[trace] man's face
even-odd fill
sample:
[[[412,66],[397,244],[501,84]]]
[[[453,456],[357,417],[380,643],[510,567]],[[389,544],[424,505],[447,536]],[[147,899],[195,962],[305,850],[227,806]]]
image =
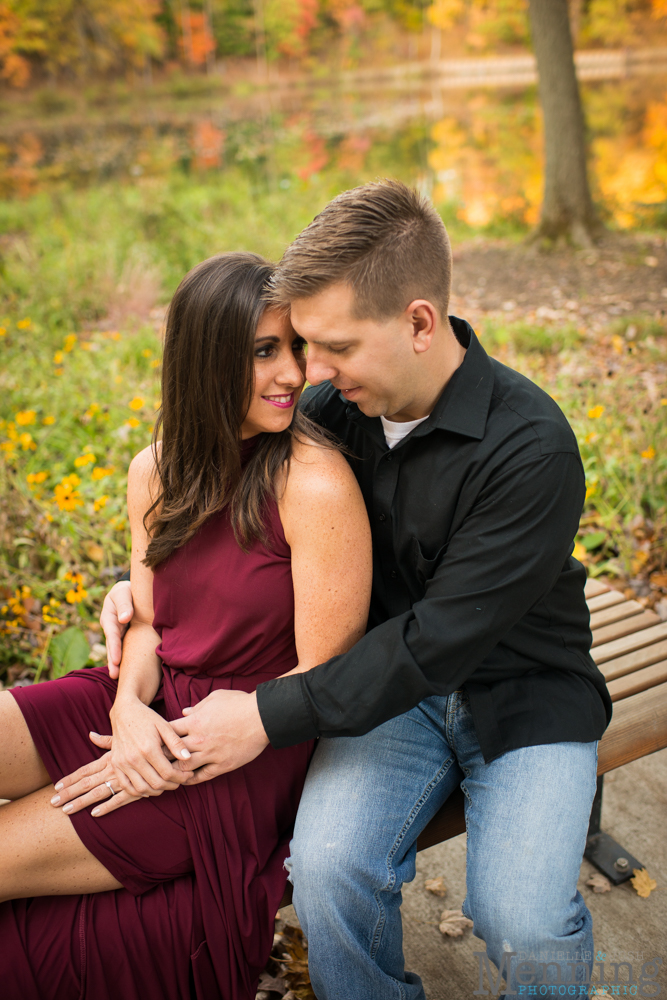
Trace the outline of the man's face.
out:
[[[368,416],[394,416],[411,404],[418,376],[413,340],[414,328],[409,308],[400,316],[386,320],[356,319],[353,314],[354,294],[350,285],[336,284],[309,298],[292,301],[291,319],[294,330],[308,343],[306,377],[313,386],[328,380]]]

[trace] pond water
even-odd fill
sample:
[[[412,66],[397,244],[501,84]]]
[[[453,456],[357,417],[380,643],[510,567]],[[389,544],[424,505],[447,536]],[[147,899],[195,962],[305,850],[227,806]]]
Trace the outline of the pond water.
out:
[[[259,187],[297,188],[328,174],[342,188],[381,176],[395,176],[419,185],[453,217],[476,229],[499,223],[529,225],[537,221],[542,189],[542,147],[541,120],[535,85],[529,82],[497,86],[491,78],[475,88],[419,73],[397,72],[386,78],[363,77],[264,82],[262,87],[243,80],[180,80],[168,87],[132,91],[116,86],[87,98],[44,92],[4,119],[0,149],[0,194],[6,198],[26,196],[42,188],[99,184],[114,176],[135,184],[176,171],[199,172],[243,171]],[[667,222],[667,66],[625,78],[582,82],[582,94],[589,132],[594,193],[618,227]]]

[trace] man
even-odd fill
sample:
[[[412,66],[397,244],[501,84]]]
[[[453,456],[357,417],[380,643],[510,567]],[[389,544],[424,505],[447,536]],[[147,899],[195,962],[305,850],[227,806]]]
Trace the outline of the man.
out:
[[[589,656],[590,632],[583,590],[585,572],[571,556],[584,496],[584,475],[574,435],[553,400],[522,376],[488,358],[468,323],[447,315],[451,278],[451,250],[443,223],[429,202],[401,184],[386,181],[345,192],[328,205],[287,250],[274,279],[274,301],[290,309],[293,325],[308,343],[308,413],[344,441],[362,490],[374,535],[374,581],[368,633],[353,649],[304,674],[262,684],[255,694],[216,692],[172,725],[203,753],[202,779],[240,766],[271,743],[278,748],[320,736],[299,811],[289,861],[295,905],[309,942],[310,974],[318,1000],[423,1000],[420,977],[404,971],[400,914],[401,884],[415,877],[416,837],[459,783],[465,791],[468,836],[466,912],[493,962],[508,976],[508,994],[517,990],[516,964],[527,957],[543,962],[544,981],[571,983],[585,980],[593,950],[591,917],[576,887],[595,787],[597,744],[612,714],[604,679]],[[109,594],[103,618],[111,659],[119,659],[118,617],[127,622],[131,609],[127,583]]]

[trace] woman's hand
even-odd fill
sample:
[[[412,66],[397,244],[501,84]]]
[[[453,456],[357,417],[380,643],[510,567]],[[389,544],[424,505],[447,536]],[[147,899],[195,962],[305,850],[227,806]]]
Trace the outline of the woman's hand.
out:
[[[117,773],[111,761],[110,750],[100,758],[65,777],[55,785],[55,794],[51,801],[52,806],[62,808],[65,813],[72,815],[87,807],[96,806],[92,812],[92,816],[99,817],[105,815],[131,802],[138,801],[141,796],[131,796],[125,790],[117,791],[120,784],[117,778]],[[111,747],[113,737],[90,733],[91,740],[97,745]]]
[[[191,755],[184,742],[161,716],[135,696],[118,696],[111,710],[110,716],[113,732],[113,741],[111,751],[111,763],[115,770],[120,789],[132,797],[159,794],[165,790],[173,790],[185,782],[192,772],[187,766],[180,768],[173,766],[163,750],[164,746],[174,759],[187,762]]]

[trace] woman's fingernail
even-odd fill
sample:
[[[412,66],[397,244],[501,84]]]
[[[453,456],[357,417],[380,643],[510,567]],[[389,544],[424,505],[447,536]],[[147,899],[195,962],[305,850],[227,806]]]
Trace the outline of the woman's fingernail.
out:
[[[100,738],[100,734],[97,733],[93,731],[90,731],[89,735],[92,737],[95,737]]]
[[[73,807],[73,803],[68,803],[62,807],[64,812],[66,812],[70,811]]]
[[[97,817],[100,813],[100,807],[93,809],[91,813],[92,816]]]
[[[183,758],[188,759],[191,757],[191,753],[186,749],[183,749],[181,752]]]
[[[60,801],[60,797],[61,796],[57,795],[53,797],[52,797],[50,801],[53,806],[57,805]]]
[[[55,791],[58,791],[62,789],[63,787],[63,782],[61,781],[54,786]]]

